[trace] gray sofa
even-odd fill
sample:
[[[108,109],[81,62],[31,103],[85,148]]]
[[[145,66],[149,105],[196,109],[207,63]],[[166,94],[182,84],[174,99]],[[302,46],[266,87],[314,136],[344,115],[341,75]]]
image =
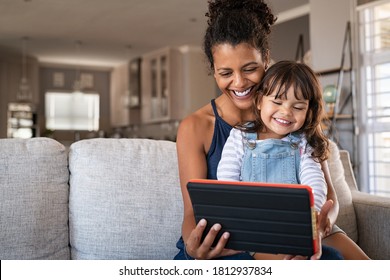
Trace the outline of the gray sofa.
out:
[[[12,139],[0,139],[0,259],[172,259],[177,252],[175,244],[180,235],[182,216],[182,201],[178,175],[175,143],[167,141],[140,139],[91,139],[76,142],[68,149],[54,140],[47,138],[33,138],[28,140]],[[373,259],[390,259],[390,198],[377,197],[359,192],[352,174],[347,152],[338,150],[336,146],[332,144],[332,153],[329,165],[333,182],[336,188],[341,206],[338,223]]]

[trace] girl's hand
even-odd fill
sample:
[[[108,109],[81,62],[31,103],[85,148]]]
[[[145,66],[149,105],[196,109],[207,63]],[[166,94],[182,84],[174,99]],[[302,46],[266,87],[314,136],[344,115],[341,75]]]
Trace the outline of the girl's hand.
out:
[[[329,212],[333,206],[333,200],[327,200],[321,209],[320,213],[317,217],[317,229],[320,233],[320,238],[324,238],[329,235],[332,229],[333,225],[332,225],[328,216]]]
[[[317,260],[321,258],[322,252],[322,239],[327,236],[331,232],[332,226],[328,217],[328,214],[333,205],[333,201],[331,200],[327,200],[321,209],[320,214],[316,213],[317,239],[317,243],[319,250],[315,254],[310,257],[311,260]],[[300,256],[286,255],[284,259],[290,260],[303,259],[307,259],[307,257]]]
[[[331,232],[332,226],[328,217],[329,212],[331,209],[333,205],[333,201],[331,200],[327,200],[321,209],[320,213],[318,214],[317,212],[316,226],[317,224],[317,242],[319,250],[309,259],[313,260],[317,260],[321,258],[322,252],[322,239],[326,237]]]
[[[219,257],[233,255],[239,253],[238,251],[227,249],[224,248],[227,242],[230,235],[228,232],[224,232],[221,237],[216,246],[212,248],[212,245],[218,233],[221,229],[221,224],[214,224],[201,244],[201,238],[207,224],[207,220],[203,219],[199,221],[199,222],[188,238],[185,247],[186,253],[192,257],[196,259],[214,259]]]

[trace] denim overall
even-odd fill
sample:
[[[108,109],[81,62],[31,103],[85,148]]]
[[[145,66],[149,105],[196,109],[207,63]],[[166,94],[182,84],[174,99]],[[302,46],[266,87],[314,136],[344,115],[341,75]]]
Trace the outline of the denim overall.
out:
[[[244,154],[243,163],[241,169],[241,181],[251,181],[275,183],[286,183],[293,184],[300,183],[299,177],[300,165],[300,153],[299,144],[300,140],[299,136],[292,134],[288,136],[291,141],[287,141],[279,139],[268,139],[260,141],[257,141],[257,133],[243,133],[244,143]]]

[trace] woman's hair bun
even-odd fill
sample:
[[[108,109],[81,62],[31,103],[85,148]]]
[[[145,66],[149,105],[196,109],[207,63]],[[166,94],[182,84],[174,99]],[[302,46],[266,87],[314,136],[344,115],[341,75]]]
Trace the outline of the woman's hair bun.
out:
[[[218,17],[225,15],[227,16],[234,11],[234,12],[238,13],[242,12],[251,14],[256,17],[268,34],[270,31],[270,26],[274,23],[276,19],[268,6],[263,0],[209,0],[209,9],[206,15],[208,18],[207,24],[211,27]]]

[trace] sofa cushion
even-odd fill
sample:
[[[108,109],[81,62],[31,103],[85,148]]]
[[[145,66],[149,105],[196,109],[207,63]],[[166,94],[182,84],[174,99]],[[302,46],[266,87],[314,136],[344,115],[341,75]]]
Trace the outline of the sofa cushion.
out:
[[[356,218],[354,209],[352,201],[352,197],[351,192],[346,180],[345,175],[343,164],[340,158],[340,153],[339,149],[335,143],[331,141],[330,150],[330,156],[328,162],[331,179],[335,189],[339,201],[340,209],[338,217],[336,223],[339,227],[345,231],[350,238],[356,242],[358,238]]]
[[[71,251],[72,259],[172,259],[177,252],[175,244],[181,234],[182,210],[182,201],[177,166],[176,146],[174,142],[158,140],[138,139],[91,139],[79,141],[71,145],[69,156],[70,182],[70,218],[69,216]]]
[[[68,227],[68,184],[69,174],[67,166],[67,154],[64,146],[54,140],[46,138],[33,138],[28,140],[18,139],[0,139],[0,195],[1,199],[0,210],[0,259],[70,259]]]

